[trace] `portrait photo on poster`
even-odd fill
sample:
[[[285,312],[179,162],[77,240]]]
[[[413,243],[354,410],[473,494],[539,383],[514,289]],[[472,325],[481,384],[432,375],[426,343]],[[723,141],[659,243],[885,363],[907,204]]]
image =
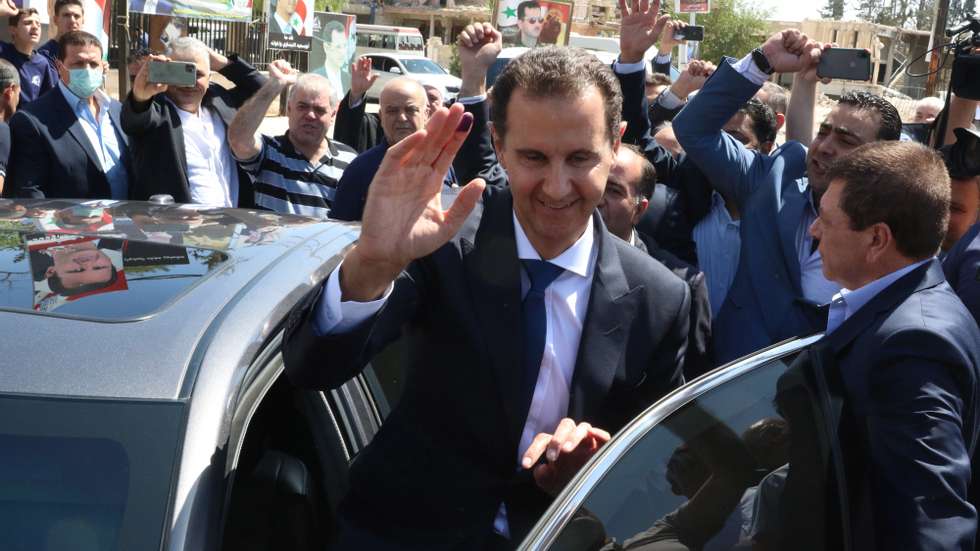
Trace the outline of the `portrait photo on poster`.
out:
[[[313,9],[312,0],[270,0],[267,20],[268,38],[268,45],[269,49],[286,50],[309,51],[311,46],[311,32],[313,25]]]
[[[326,77],[330,83],[332,94],[335,100],[343,98],[350,89],[351,77],[351,65],[356,51],[356,16],[339,13],[317,12],[314,15],[312,42],[309,58],[309,71]]]
[[[573,2],[550,0],[496,0],[494,11],[494,25],[501,31],[504,47],[535,47],[541,45],[568,45],[573,9]]]

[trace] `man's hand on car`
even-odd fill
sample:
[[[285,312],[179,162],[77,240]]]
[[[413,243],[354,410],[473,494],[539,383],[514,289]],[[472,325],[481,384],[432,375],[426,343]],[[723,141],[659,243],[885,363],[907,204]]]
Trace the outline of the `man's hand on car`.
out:
[[[619,6],[622,14],[620,32],[620,62],[625,64],[639,62],[643,60],[645,52],[657,42],[670,18],[668,14],[660,15],[660,0],[619,0]]]
[[[355,103],[361,100],[374,83],[380,77],[372,71],[372,60],[368,57],[362,56],[353,63],[351,73],[351,77],[350,100]]]
[[[557,495],[582,467],[611,437],[607,431],[592,426],[588,423],[577,423],[568,417],[561,421],[553,434],[543,433],[538,434],[524,453],[521,464],[524,469],[531,469],[536,483],[541,489],[550,495]],[[542,455],[547,461],[543,464],[537,464]]]
[[[389,148],[370,186],[363,214],[359,241],[346,257],[341,268],[340,281],[343,300],[366,301],[377,299],[411,261],[429,254],[448,242],[458,230],[481,196],[486,183],[481,179],[472,180],[461,190],[448,210],[443,210],[441,199],[444,178],[472,126],[472,115],[464,112],[462,104],[455,104],[448,108],[435,109],[424,129],[416,132]]]

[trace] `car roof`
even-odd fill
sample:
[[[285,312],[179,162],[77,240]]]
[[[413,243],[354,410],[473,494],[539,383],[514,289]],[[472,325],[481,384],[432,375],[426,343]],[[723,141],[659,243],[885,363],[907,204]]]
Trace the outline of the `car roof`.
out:
[[[27,304],[0,301],[0,330],[4,335],[4,375],[0,379],[0,392],[109,398],[172,399],[186,397],[217,338],[232,326],[239,341],[224,348],[222,362],[248,362],[263,339],[269,338],[298,300],[329,272],[326,264],[339,262],[339,256],[357,237],[358,225],[254,210],[208,208],[123,201],[5,200],[0,200],[0,266],[26,282]],[[162,247],[163,254],[122,257],[129,285],[73,300],[101,305],[92,316],[83,308],[64,315],[60,303],[46,311],[38,306],[37,282],[46,276],[31,265],[38,257],[28,243],[71,242],[123,243],[124,252],[149,246]],[[140,287],[181,278],[192,281],[146,313],[120,318],[111,317],[113,308],[125,309],[142,300]],[[64,213],[88,215],[95,208],[104,212],[96,223],[79,229],[65,222]],[[196,278],[186,275],[190,257],[207,266]],[[18,285],[0,286],[1,298]],[[4,261],[17,264],[15,271],[1,265]],[[30,290],[33,283],[35,300],[31,309]],[[115,302],[104,300],[110,294]]]

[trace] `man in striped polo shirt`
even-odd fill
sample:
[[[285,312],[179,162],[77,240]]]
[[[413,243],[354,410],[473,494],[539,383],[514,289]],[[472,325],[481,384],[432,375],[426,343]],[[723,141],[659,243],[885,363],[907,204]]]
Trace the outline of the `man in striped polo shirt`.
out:
[[[256,206],[274,211],[326,218],[335,195],[338,182],[347,166],[357,153],[347,145],[331,140],[327,136],[335,110],[329,81],[318,74],[299,74],[284,60],[276,60],[269,65],[269,80],[237,113],[228,130],[228,140],[234,156],[253,181]],[[287,85],[292,85],[287,102],[288,131],[284,135],[272,137],[258,133],[258,129],[270,105]]]

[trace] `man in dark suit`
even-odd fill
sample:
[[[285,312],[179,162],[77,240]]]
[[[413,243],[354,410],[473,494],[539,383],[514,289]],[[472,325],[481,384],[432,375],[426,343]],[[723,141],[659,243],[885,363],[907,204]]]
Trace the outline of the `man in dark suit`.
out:
[[[661,247],[653,237],[640,231],[636,225],[648,208],[653,190],[656,185],[656,172],[653,166],[636,146],[623,144],[619,150],[615,164],[610,172],[599,210],[604,222],[611,233],[642,250],[669,269],[688,284],[692,295],[689,338],[684,369],[685,378],[690,380],[712,369],[714,365],[710,357],[711,312],[705,274]]]
[[[956,143],[942,147],[942,151],[951,180],[952,201],[949,234],[960,231],[953,222],[954,212],[958,206],[963,210],[958,215],[964,219],[975,218],[976,212],[970,213],[970,204],[958,205],[956,199],[957,191],[961,192],[963,197],[975,197],[980,183],[980,134],[964,128],[955,129]],[[980,237],[980,223],[975,223],[959,236],[957,234],[955,243],[949,250],[943,260],[943,269],[951,286],[973,315],[976,320],[980,321]],[[972,191],[967,190],[972,186]]]
[[[99,90],[104,78],[101,43],[98,38],[84,31],[71,31],[61,36],[58,66],[61,80],[57,89],[22,107],[11,120],[12,149],[4,191],[7,196],[42,198],[71,198],[126,199],[130,197],[134,173],[127,140],[120,124],[120,105]]]
[[[689,293],[684,282],[639,250],[612,236],[595,213],[620,140],[619,88],[607,66],[578,49],[539,48],[511,62],[496,81],[492,101],[494,141],[510,186],[493,188],[476,179],[463,188],[446,212],[439,199],[443,177],[473,122],[460,105],[436,111],[424,132],[415,133],[390,149],[372,184],[359,242],[287,328],[284,349],[287,373],[295,384],[325,388],[342,384],[402,331],[416,340],[402,399],[350,472],[350,491],[341,508],[341,548],[474,549],[511,548],[521,540],[555,494],[615,431],[654,400],[679,385],[688,327]],[[655,19],[657,6],[639,15]]]
[[[853,549],[973,549],[977,530],[977,511],[969,501],[972,472],[971,464],[980,428],[980,329],[945,280],[939,263],[934,256],[944,236],[949,215],[949,180],[942,159],[930,149],[913,142],[881,142],[864,145],[836,161],[826,172],[829,186],[821,198],[820,213],[810,231],[819,242],[825,276],[843,287],[831,303],[826,336],[817,344],[825,350],[823,376],[839,405],[826,408],[827,424],[840,440],[844,471],[841,487],[847,496]],[[795,483],[791,472],[786,491]]]
[[[248,175],[239,168],[233,157],[226,138],[227,129],[240,106],[262,87],[266,79],[234,54],[227,58],[209,49],[195,38],[182,37],[172,42],[170,56],[173,60],[191,62],[197,66],[197,80],[193,86],[181,87],[150,83],[147,78],[149,63],[144,63],[123,106],[121,119],[125,132],[131,137],[138,176],[132,194],[133,199],[145,200],[155,194],[170,194],[177,203],[192,203],[217,207],[245,207],[254,205],[254,196]],[[236,85],[230,90],[209,82],[211,70],[216,70]],[[161,56],[149,56],[151,60],[169,60]]]
[[[976,320],[980,323],[980,223],[972,226],[960,239],[949,252],[943,260],[943,268],[946,278],[957,294],[967,307]]]
[[[462,75],[459,101],[473,117],[473,128],[445,177],[444,183],[448,188],[478,176],[499,185],[504,177],[496,162],[487,125],[489,115],[486,97],[486,72],[501,50],[501,34],[488,24],[469,25],[460,35],[459,47]],[[424,126],[427,118],[442,102],[434,102],[421,85],[413,80],[403,77],[388,82],[380,93],[380,122],[384,135],[379,144],[361,154],[348,166],[339,184],[330,217],[341,220],[360,220],[371,181],[389,147]],[[369,79],[364,75],[365,65],[359,61],[356,80],[365,91]]]
[[[820,252],[806,230],[817,215],[816,205],[828,184],[825,174],[831,162],[859,145],[878,140],[898,140],[902,125],[897,110],[883,98],[862,92],[845,94],[824,120],[809,149],[796,142],[788,142],[771,155],[749,150],[721,129],[734,113],[758,91],[764,81],[774,72],[814,73],[825,45],[813,41],[793,28],[774,35],[758,49],[738,62],[726,58],[698,94],[675,119],[673,129],[684,150],[722,196],[734,200],[742,217],[740,258],[735,278],[715,321],[712,335],[717,362],[726,362],[785,338],[820,331],[823,323],[818,306],[827,303],[840,287],[822,275]]]

